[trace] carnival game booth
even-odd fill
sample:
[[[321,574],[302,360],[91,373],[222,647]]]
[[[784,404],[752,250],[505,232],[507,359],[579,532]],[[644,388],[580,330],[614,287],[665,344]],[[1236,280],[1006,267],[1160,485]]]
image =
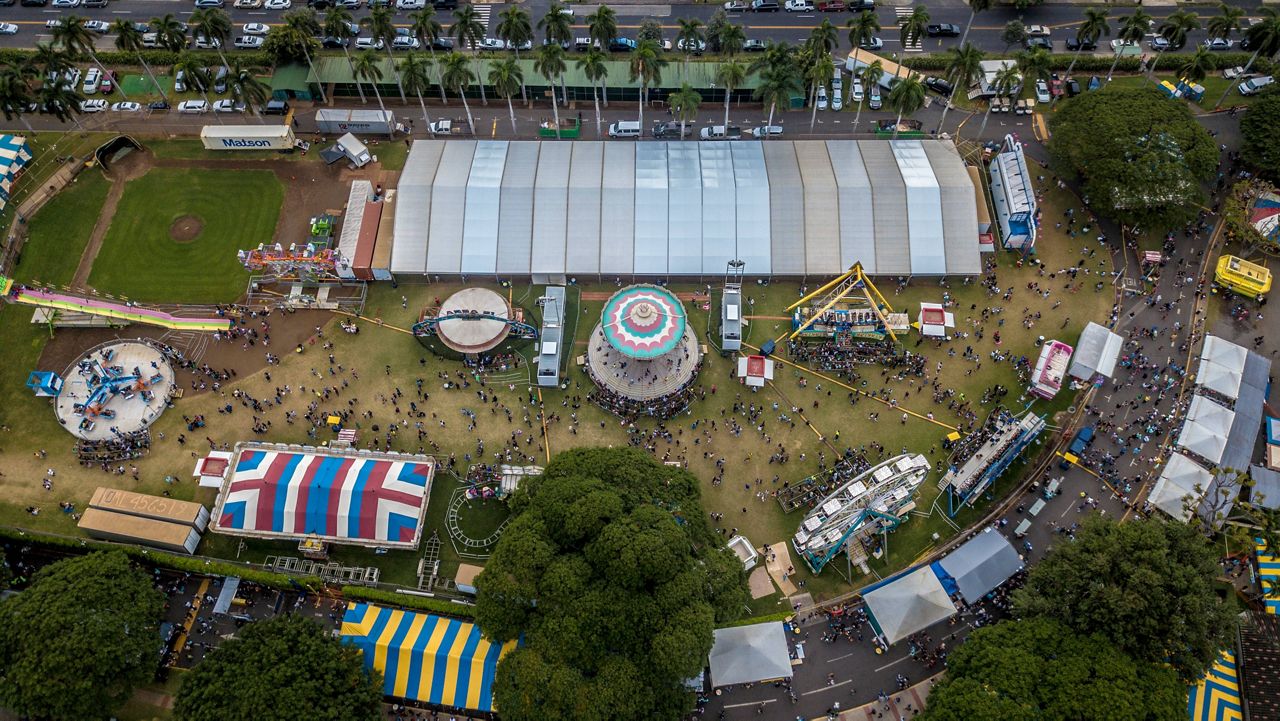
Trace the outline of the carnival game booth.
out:
[[[684,305],[672,291],[653,285],[633,285],[618,291],[604,306],[600,324],[593,330],[585,359],[585,369],[597,387],[588,397],[595,403],[625,420],[644,415],[667,419],[685,410],[690,402],[690,389],[700,369],[702,351],[688,323]]]
[[[1050,340],[1044,344],[1042,351],[1035,367],[1030,386],[1028,390],[1032,394],[1045,399],[1053,399],[1061,389],[1073,352],[1073,347],[1059,340]]]
[[[340,631],[341,641],[362,651],[365,669],[378,672],[382,679],[385,696],[471,712],[494,713],[493,688],[498,660],[519,646],[517,640],[498,645],[485,638],[476,624],[452,618],[361,603],[348,603]]]
[[[213,532],[269,540],[298,540],[310,556],[319,544],[355,545],[383,549],[414,549],[418,546],[436,464],[431,456],[258,443],[237,443],[222,482],[213,514]]]

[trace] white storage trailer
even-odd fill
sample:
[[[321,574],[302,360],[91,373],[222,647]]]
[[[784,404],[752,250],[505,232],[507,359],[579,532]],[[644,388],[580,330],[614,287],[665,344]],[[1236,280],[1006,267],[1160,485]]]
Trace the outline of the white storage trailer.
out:
[[[201,139],[205,148],[211,150],[293,150],[296,140],[291,126],[285,125],[208,125],[201,130]]]
[[[393,113],[389,111],[357,109],[321,109],[316,112],[315,121],[319,131],[326,134],[340,134],[353,133],[365,135],[393,135],[396,129],[396,123]]]

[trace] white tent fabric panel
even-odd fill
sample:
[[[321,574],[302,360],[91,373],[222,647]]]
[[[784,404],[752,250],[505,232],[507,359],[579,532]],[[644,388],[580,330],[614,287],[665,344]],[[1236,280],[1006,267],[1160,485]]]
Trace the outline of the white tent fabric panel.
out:
[[[910,243],[911,273],[942,274],[946,273],[946,262],[940,187],[936,176],[919,140],[891,141],[890,146],[901,173],[906,190],[907,216]]]
[[[460,273],[467,183],[477,141],[447,141],[433,187],[430,223],[430,235],[427,250],[427,267],[430,272],[451,274]]]
[[[872,200],[875,223],[876,272],[883,275],[907,275],[911,273],[911,257],[907,215],[906,189],[896,161],[888,144],[882,141],[857,141],[869,177],[873,179]]]
[[[634,262],[635,198],[635,143],[606,143],[604,149],[602,204],[602,239],[600,261],[600,269],[603,274],[629,274],[633,272]]]
[[[567,269],[572,269],[573,273],[598,273],[600,265],[602,196],[601,181],[604,143],[600,141],[578,141],[572,143],[573,149],[569,180],[566,258]]]
[[[805,256],[804,189],[793,142],[762,142],[771,193],[771,224],[772,267],[773,273],[791,275],[803,275],[805,271]]]
[[[398,185],[398,197],[402,201],[395,203],[395,232],[391,266],[392,273],[427,273],[427,247],[428,243],[432,188],[445,145],[444,141],[423,140],[416,143],[408,157]]]
[[[840,231],[840,268],[847,269],[857,262],[861,262],[865,271],[872,274],[877,273],[877,264],[875,244],[876,228],[873,210],[871,184],[857,142],[850,140],[826,141],[826,144],[837,185],[836,200],[839,205]]]
[[[702,172],[699,153],[696,142],[667,142],[666,146],[668,155],[669,214],[668,219],[668,273],[698,276],[702,271]]]
[[[465,274],[492,274],[496,272],[496,263],[501,195],[500,191],[508,145],[508,141],[478,141],[468,181],[464,214],[464,225],[461,272]]]
[[[1212,430],[1220,430],[1223,435],[1227,434],[1234,419],[1234,411],[1204,396],[1197,394],[1192,397],[1189,409],[1186,417],[1188,421],[1199,423],[1207,426]]]
[[[1234,400],[1238,398],[1243,378],[1243,371],[1230,368],[1209,360],[1201,360],[1195,377],[1196,384],[1217,392],[1229,399]]]
[[[497,269],[498,274],[529,274],[531,270],[533,210],[534,206],[534,184],[540,151],[540,144],[532,142],[513,142],[509,144],[501,190],[503,198],[500,206]]]
[[[808,275],[828,275],[843,272],[848,266],[840,266],[840,218],[835,177],[825,143],[796,143],[794,145],[803,183],[804,203],[805,268]]]
[[[1208,360],[1218,363],[1228,368],[1234,368],[1243,372],[1248,352],[1245,348],[1213,335],[1207,335],[1200,355],[1201,359]]]
[[[635,183],[636,193],[634,265],[634,273],[664,275],[668,272],[668,215],[669,211],[667,155],[665,144],[656,142],[635,143],[636,162]]]
[[[1212,473],[1181,453],[1174,453],[1170,457],[1146,500],[1171,517],[1185,522],[1191,518],[1191,510],[1184,505],[1184,498],[1191,496],[1190,508],[1194,509],[1199,503],[1210,486],[1213,479]]]
[[[729,261],[736,258],[735,240],[737,227],[736,188],[732,156],[728,141],[710,141],[697,143],[702,174],[701,178],[702,212],[702,274],[711,274],[723,271]]]
[[[547,143],[542,146],[535,182],[531,273],[559,275],[566,272],[566,248],[569,170],[573,143]]]
[[[864,594],[865,606],[879,627],[888,643],[892,644],[947,618],[956,615],[957,611],[948,594],[931,566],[926,565]]]
[[[921,142],[940,188],[946,272],[950,274],[978,274],[982,270],[980,257],[970,251],[978,232],[977,211],[973,184],[965,165],[952,145],[934,142]]]
[[[771,245],[771,188],[761,143],[732,142],[730,146],[736,188],[737,220],[737,258],[745,262],[746,272],[755,275],[767,275],[773,273]]]

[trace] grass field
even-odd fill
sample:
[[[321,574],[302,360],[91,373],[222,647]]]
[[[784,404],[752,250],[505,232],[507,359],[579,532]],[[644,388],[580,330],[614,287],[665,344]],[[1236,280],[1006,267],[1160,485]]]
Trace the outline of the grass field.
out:
[[[15,279],[23,283],[34,282],[60,286],[71,282],[99,215],[99,211],[109,189],[109,183],[98,169],[92,168],[81,172],[68,188],[53,198],[28,224],[29,235],[14,273]]]
[[[90,277],[90,284],[99,290],[141,301],[172,303],[211,303],[232,301],[243,292],[249,275],[236,260],[236,250],[256,247],[258,243],[271,241],[283,198],[283,187],[271,171],[187,169],[153,169],[140,179],[129,181]],[[191,242],[177,242],[169,234],[174,221],[189,214],[203,222],[203,231]]]

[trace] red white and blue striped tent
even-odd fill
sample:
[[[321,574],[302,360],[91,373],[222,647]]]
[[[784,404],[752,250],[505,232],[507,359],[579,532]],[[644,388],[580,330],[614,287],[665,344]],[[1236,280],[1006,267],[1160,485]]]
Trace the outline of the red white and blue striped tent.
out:
[[[388,547],[416,548],[420,538],[422,518],[428,502],[435,464],[431,457],[403,454],[377,454],[364,451],[344,451],[243,443],[236,447],[233,461],[224,477],[214,514],[216,532],[270,539],[309,538],[342,544]]]

